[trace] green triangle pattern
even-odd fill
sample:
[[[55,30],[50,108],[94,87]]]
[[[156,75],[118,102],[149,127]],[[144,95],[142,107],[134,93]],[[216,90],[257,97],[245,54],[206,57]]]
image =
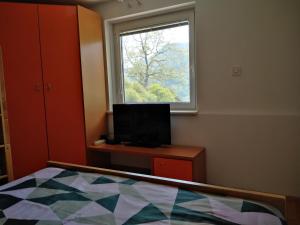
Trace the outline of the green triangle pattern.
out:
[[[177,205],[174,205],[171,216],[171,220],[183,221],[192,222],[205,223],[223,225],[238,225],[238,224],[227,221],[224,220],[215,216],[197,211],[192,210],[181,207]]]
[[[221,196],[217,196],[211,195],[209,196],[208,196],[207,200],[211,199],[215,199],[214,200],[223,204],[239,212],[240,212],[243,204],[243,200],[242,199],[238,199],[233,197],[226,196],[226,198],[225,198]]]
[[[8,208],[13,205],[23,200],[24,199],[22,199],[12,196],[4,194],[0,194],[0,210],[6,210],[4,209]]]
[[[145,207],[140,211],[124,223],[124,225],[133,225],[137,224],[148,223],[158,221],[168,220],[168,218],[156,207],[151,203]]]
[[[65,177],[59,178],[54,178],[53,180],[62,184],[69,186],[77,179],[77,176],[69,176]]]
[[[80,192],[81,194],[81,191],[77,189],[66,185],[58,182],[54,180],[51,179],[46,182],[40,185],[39,187],[44,188],[60,190],[68,191],[73,192]]]
[[[269,210],[266,208],[262,206],[252,203],[248,201],[243,201],[243,203],[242,207],[241,212],[259,212],[266,213],[270,214],[275,215],[271,210]]]
[[[105,177],[101,177],[97,179],[91,184],[104,184],[113,183],[117,183],[115,181],[109,178]]]
[[[61,178],[65,177],[74,176],[78,175],[78,172],[70,170],[65,170],[63,171],[54,177],[55,178]]]
[[[132,185],[138,182],[138,181],[130,179],[120,182],[119,183],[121,184]]]
[[[175,202],[175,204],[181,203],[183,202],[194,201],[192,200],[207,198],[207,197],[198,193],[196,193],[194,192],[181,189],[179,189],[177,195]]]
[[[135,198],[142,200],[147,201],[134,187],[135,186],[129,185],[119,184],[119,190],[120,194],[124,195],[128,195]]]
[[[57,201],[55,203],[50,206],[50,207],[55,214],[61,219],[64,219],[75,213],[79,210],[86,206],[86,205],[90,203],[90,201],[82,201],[74,200],[75,199],[71,200]]]
[[[120,195],[118,194],[119,195],[115,195],[101,199],[97,200],[96,202],[105,208],[112,212],[114,212],[114,210],[116,206]]]
[[[100,199],[109,197],[113,195],[112,193],[108,192],[88,192],[84,193],[80,194],[80,195],[89,199],[93,201],[96,201]]]
[[[39,186],[49,180],[50,179],[40,178],[36,178],[36,182],[37,186]]]
[[[5,225],[36,225],[38,222],[38,220],[27,220],[11,219],[7,219],[5,223]]]
[[[35,178],[28,180],[21,183],[15,186],[2,190],[0,190],[4,192],[7,191],[11,191],[20,189],[29,188],[35,187],[37,186]]]
[[[46,197],[55,195],[60,194],[64,194],[69,193],[69,192],[62,190],[53,189],[41,188],[37,188],[31,193],[30,194],[26,199],[30,199]]]
[[[90,199],[88,199],[76,193],[68,193],[64,194],[58,194],[45,197],[29,199],[27,200],[34,202],[46,205],[51,205],[58,201],[66,201],[70,200],[77,201],[90,201]]]
[[[73,221],[82,224],[100,225],[116,225],[115,219],[113,214],[106,214],[106,215],[90,217],[85,217],[77,218],[71,221]]]

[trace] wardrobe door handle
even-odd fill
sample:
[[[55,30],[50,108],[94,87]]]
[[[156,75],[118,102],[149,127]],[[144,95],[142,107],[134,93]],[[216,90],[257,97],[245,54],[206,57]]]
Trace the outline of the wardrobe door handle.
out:
[[[51,91],[53,89],[53,85],[51,83],[47,83],[46,85],[46,89],[47,91]]]

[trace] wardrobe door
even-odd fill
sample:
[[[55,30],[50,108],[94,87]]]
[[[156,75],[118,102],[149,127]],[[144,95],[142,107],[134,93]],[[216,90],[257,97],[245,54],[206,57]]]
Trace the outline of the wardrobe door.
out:
[[[95,140],[99,139],[100,134],[104,134],[107,133],[107,122],[106,113],[107,109],[106,94],[106,85],[104,66],[104,41],[102,37],[102,26],[101,19],[97,13],[93,11],[80,6],[78,6],[79,39],[80,39],[81,64],[82,76],[85,120],[86,138],[87,145],[91,145]]]
[[[7,108],[10,134],[13,168],[14,178],[18,178],[33,172],[46,166],[48,155],[43,91],[40,52],[37,5],[33,4],[5,3],[0,3],[0,42],[3,52],[4,75],[6,92]]]
[[[52,160],[80,164],[86,164],[86,159],[85,136],[83,105],[82,84],[81,78],[80,55],[78,29],[77,11],[75,6],[49,5],[39,5],[39,10],[40,32],[43,73],[45,89],[46,117],[50,159]]]

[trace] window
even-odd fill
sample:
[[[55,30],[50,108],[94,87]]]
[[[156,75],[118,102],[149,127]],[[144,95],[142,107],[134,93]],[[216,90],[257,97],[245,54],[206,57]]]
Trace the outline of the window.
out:
[[[114,43],[114,60],[116,67],[114,79],[113,92],[115,103],[170,103],[172,110],[196,110],[194,62],[194,10],[184,10],[163,15],[129,21],[113,25]]]

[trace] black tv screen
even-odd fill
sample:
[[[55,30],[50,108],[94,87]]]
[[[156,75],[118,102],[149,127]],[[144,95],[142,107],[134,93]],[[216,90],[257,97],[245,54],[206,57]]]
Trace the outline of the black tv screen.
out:
[[[167,145],[171,144],[170,119],[170,104],[114,104],[113,108],[114,137],[117,142],[122,142],[134,145],[140,146],[153,147],[161,145]]]

